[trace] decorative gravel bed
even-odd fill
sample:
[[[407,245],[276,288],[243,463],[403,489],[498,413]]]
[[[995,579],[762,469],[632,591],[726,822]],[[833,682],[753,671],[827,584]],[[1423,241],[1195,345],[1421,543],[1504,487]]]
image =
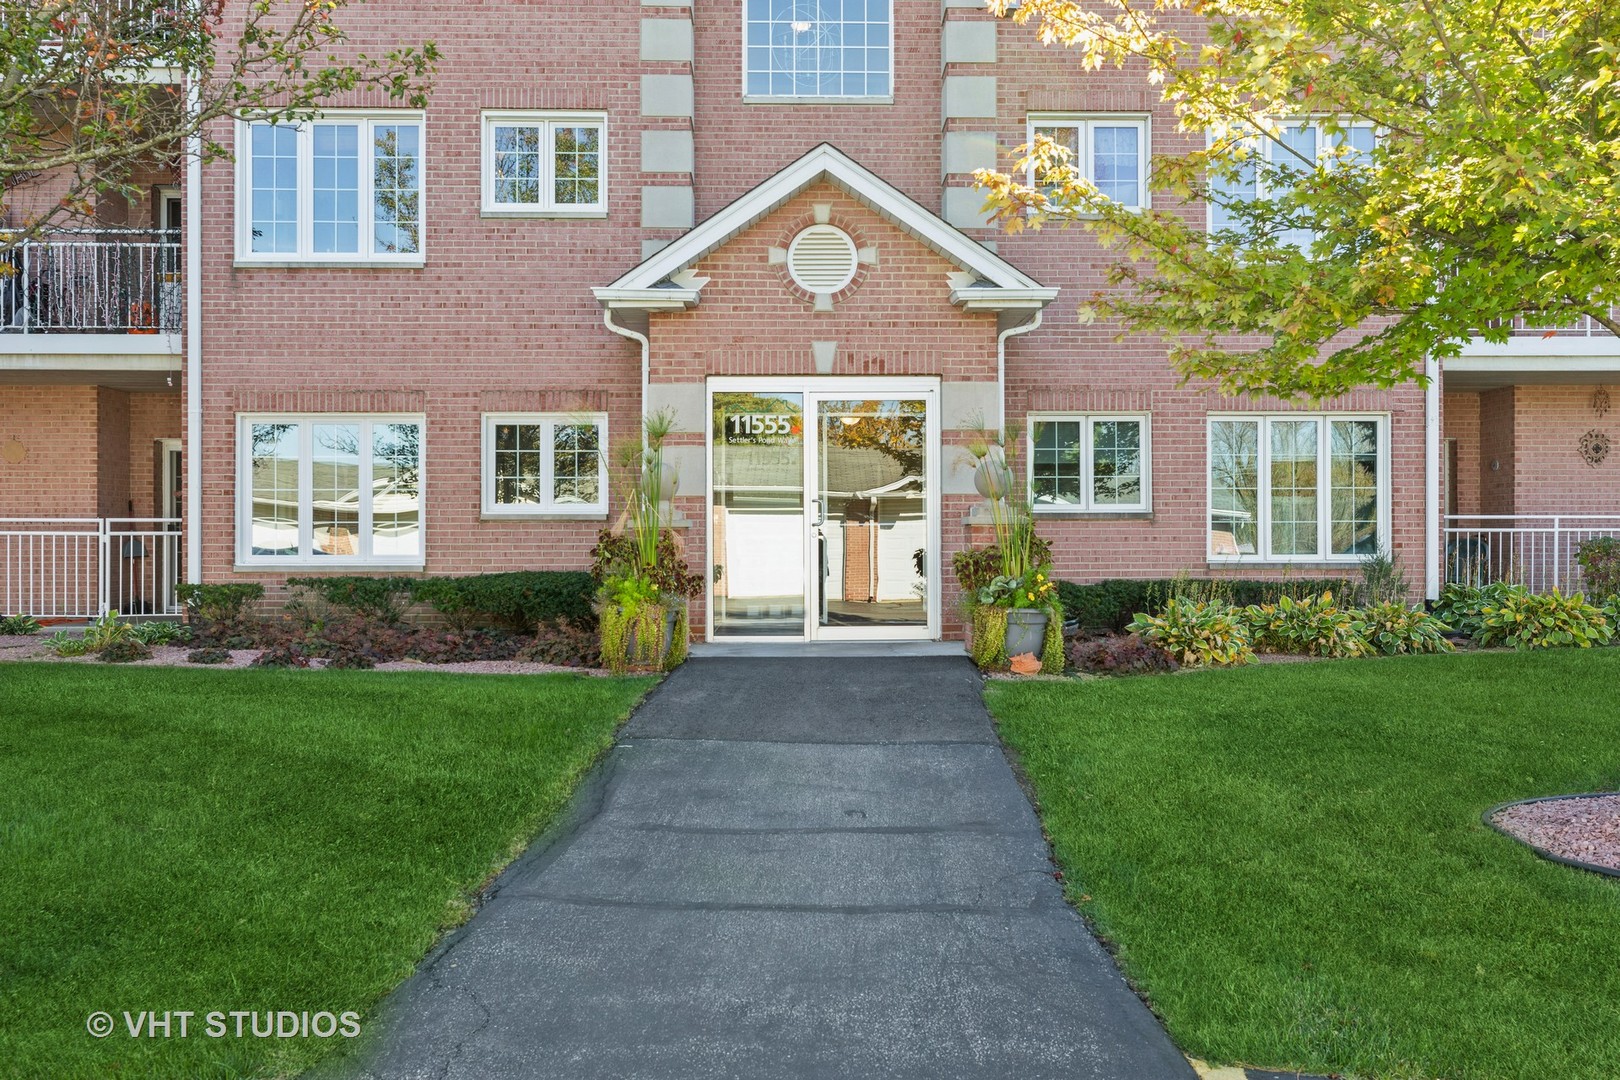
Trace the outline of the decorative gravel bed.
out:
[[[1620,876],[1620,793],[1554,797],[1511,804],[1495,812],[1488,820],[1502,831],[1542,851],[1572,861],[1602,868]]]
[[[377,662],[375,671],[421,671],[470,674],[543,674],[568,673],[580,675],[605,676],[609,674],[605,669],[574,667],[514,660],[493,660],[429,663],[413,660]],[[0,661],[31,661],[60,663],[101,664],[95,656],[57,657],[40,637],[0,637]],[[191,668],[241,668],[250,666],[261,650],[230,650],[230,660],[216,665],[201,665],[188,662],[187,657],[194,646],[155,646],[152,658],[115,666],[177,666]],[[310,665],[312,669],[324,667],[328,661],[313,657]]]

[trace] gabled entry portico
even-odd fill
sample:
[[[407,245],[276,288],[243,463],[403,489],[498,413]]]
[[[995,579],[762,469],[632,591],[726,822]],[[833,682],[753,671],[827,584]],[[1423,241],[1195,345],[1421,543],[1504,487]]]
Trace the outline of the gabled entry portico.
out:
[[[928,639],[957,635],[946,569],[967,538],[963,524],[972,492],[960,445],[973,427],[1002,427],[1002,351],[1005,338],[1038,327],[1041,311],[1056,295],[829,145],[821,145],[616,281],[595,291],[609,329],[638,342],[643,352],[644,411],[669,410],[676,420],[665,450],[683,478],[675,506],[691,566],[704,572],[709,591],[691,623],[705,638]]]

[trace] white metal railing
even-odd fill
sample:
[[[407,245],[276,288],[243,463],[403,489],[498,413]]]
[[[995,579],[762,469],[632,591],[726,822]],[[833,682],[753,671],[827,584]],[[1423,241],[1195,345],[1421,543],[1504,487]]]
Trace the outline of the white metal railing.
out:
[[[55,230],[27,240],[0,255],[0,333],[176,333],[181,329],[183,294],[180,246],[174,231],[86,229],[73,231]]]
[[[182,610],[175,592],[181,570],[181,522],[173,518],[71,518],[67,519],[0,519],[0,614],[27,614],[39,618],[90,619],[114,610],[126,615],[176,615]]]
[[[1566,324],[1551,326],[1530,326],[1522,316],[1509,320],[1509,332],[1511,337],[1560,338],[1587,338],[1611,336],[1611,332],[1605,327],[1586,316],[1581,316],[1576,320]],[[1611,317],[1620,318],[1620,308],[1611,309]],[[1492,326],[1502,325],[1498,322]]]
[[[1504,581],[1528,586],[1537,592],[1557,588],[1566,594],[1584,589],[1583,575],[1576,557],[1581,544],[1598,536],[1620,536],[1620,514],[1587,515],[1447,515],[1444,537],[1447,582],[1480,585]]]

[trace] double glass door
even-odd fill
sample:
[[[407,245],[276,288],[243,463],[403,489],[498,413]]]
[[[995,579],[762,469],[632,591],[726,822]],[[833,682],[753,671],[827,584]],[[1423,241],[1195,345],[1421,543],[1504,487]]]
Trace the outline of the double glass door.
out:
[[[847,380],[778,380],[742,386],[718,385],[712,391],[712,492],[710,530],[710,606],[713,638],[897,639],[937,637],[937,436],[933,387],[922,380],[906,383]]]

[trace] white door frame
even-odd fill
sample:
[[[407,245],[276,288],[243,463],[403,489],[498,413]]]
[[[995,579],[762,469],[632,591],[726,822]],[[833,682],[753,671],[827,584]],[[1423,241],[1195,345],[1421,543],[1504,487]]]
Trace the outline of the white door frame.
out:
[[[803,395],[804,442],[803,481],[805,613],[802,640],[938,640],[941,636],[941,589],[942,585],[940,476],[941,434],[939,411],[940,380],[936,377],[830,376],[711,376],[706,380],[705,441],[705,536],[706,640],[714,640],[713,543],[714,396],[716,392],[798,393]],[[926,403],[924,480],[926,496],[926,625],[920,626],[864,627],[819,627],[820,593],[823,586],[818,545],[811,529],[811,501],[819,496],[818,444],[814,427],[820,401],[853,399],[922,398]],[[726,635],[725,642],[781,642],[788,639],[778,636]]]

